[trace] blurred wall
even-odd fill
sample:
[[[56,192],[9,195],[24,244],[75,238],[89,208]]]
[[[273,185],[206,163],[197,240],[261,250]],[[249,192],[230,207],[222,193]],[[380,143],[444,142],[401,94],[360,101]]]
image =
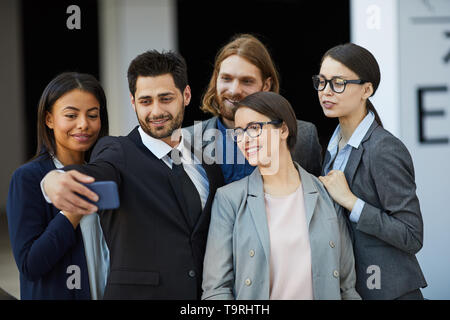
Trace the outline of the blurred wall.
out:
[[[2,42],[0,48],[0,96],[2,100],[0,108],[0,117],[1,121],[0,130],[0,144],[2,151],[2,156],[0,170],[0,212],[4,212],[11,175],[18,165],[24,162],[25,146],[24,135],[25,137],[25,123],[22,119],[26,116],[23,111],[22,67],[21,37],[20,22],[20,11],[19,2],[15,0],[2,0],[0,3],[0,38]]]

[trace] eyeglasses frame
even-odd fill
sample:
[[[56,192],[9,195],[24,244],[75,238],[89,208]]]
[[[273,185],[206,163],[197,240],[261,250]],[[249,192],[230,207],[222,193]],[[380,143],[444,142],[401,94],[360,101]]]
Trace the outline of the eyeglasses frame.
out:
[[[232,134],[232,138],[234,142],[238,142],[242,141],[242,138],[239,140],[237,140],[237,136],[235,134],[236,130],[238,129],[242,130],[243,134],[242,135],[243,138],[248,128],[252,125],[258,124],[260,127],[260,133],[256,136],[254,137],[247,133],[248,136],[252,138],[256,138],[260,136],[263,130],[262,130],[264,125],[271,124],[280,124],[284,121],[280,120],[270,120],[272,121],[260,122],[251,122],[247,125],[245,129],[241,128],[237,128],[233,129]]]
[[[349,80],[343,79],[340,77],[333,77],[330,79],[329,80],[324,77],[323,78],[325,82],[325,87],[324,85],[323,89],[318,89],[314,86],[314,82],[315,78],[322,77],[319,75],[314,75],[313,77],[312,75],[313,85],[314,89],[318,91],[324,91],[328,84],[329,84],[332,91],[339,94],[344,92],[347,84],[363,84],[368,82],[370,81],[360,79],[354,80]],[[335,89],[332,82],[335,79],[342,79],[344,83],[344,87],[342,91],[338,92]]]

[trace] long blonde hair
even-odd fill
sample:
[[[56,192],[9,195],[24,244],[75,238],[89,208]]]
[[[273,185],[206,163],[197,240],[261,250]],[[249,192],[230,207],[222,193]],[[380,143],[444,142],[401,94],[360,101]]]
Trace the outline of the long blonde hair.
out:
[[[216,93],[216,86],[221,64],[226,58],[233,55],[237,55],[247,60],[258,68],[261,72],[263,82],[270,77],[272,80],[272,84],[269,91],[279,93],[279,76],[274,63],[265,45],[253,35],[249,34],[238,34],[233,37],[229,43],[222,47],[216,56],[213,73],[206,91],[203,96],[201,110],[206,113],[210,113],[218,117],[220,113]]]

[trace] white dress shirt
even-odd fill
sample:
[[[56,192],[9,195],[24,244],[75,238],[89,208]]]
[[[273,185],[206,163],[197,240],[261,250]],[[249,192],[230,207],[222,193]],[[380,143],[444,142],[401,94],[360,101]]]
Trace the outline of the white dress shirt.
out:
[[[209,183],[205,169],[203,168],[198,159],[191,151],[182,134],[180,143],[174,148],[181,152],[181,160],[184,169],[195,186],[200,196],[202,209],[204,209],[209,193]],[[172,168],[172,160],[170,156],[172,149],[173,148],[163,141],[152,137],[144,132],[140,126],[138,129],[142,142],[157,158],[161,160],[170,168]],[[191,156],[194,156],[193,160]]]

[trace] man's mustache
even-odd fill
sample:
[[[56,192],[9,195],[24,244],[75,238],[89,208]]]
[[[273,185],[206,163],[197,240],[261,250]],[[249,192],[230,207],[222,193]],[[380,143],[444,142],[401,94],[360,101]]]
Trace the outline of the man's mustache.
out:
[[[221,100],[224,101],[226,99],[231,100],[235,104],[241,101],[244,98],[240,95],[237,95],[233,96],[222,96]]]
[[[173,116],[169,114],[165,115],[163,115],[150,118],[146,118],[146,122],[154,121],[165,120],[172,120],[173,118]]]

